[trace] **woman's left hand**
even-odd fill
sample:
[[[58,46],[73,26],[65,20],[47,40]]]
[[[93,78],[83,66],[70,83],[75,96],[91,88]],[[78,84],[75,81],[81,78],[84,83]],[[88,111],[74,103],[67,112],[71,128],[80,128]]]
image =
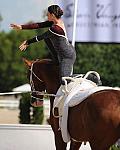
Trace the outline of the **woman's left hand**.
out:
[[[27,41],[24,41],[19,47],[20,50],[22,51],[26,50],[26,49],[29,45],[28,46]]]

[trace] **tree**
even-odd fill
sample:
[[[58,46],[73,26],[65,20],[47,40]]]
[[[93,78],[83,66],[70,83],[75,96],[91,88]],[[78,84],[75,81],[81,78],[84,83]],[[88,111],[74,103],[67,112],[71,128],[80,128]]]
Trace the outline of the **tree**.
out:
[[[44,116],[43,113],[43,106],[39,107],[32,107],[30,103],[30,100],[31,98],[29,93],[26,93],[21,95],[22,96],[20,100],[20,104],[19,107],[20,111],[19,116],[19,122],[22,124],[42,124]]]
[[[110,86],[120,86],[120,77],[119,79],[120,73],[120,57],[119,53],[120,49],[120,45],[116,44],[93,44],[87,43],[89,44],[83,44],[77,43],[76,45],[77,57],[76,62],[74,66],[74,69],[75,73],[84,73],[84,74],[88,71],[92,70],[96,71],[100,74],[103,84],[103,85]]]
[[[25,57],[29,59],[36,59],[41,58],[45,55],[47,54],[46,48],[44,43],[42,40],[40,43],[32,44],[31,45],[26,51],[22,52],[19,49],[20,42],[30,38],[31,38],[36,35],[36,31],[35,30],[29,31],[19,31],[17,32],[13,30],[12,29],[9,33],[1,32],[0,33],[0,65],[0,73],[1,71],[0,78],[1,79],[0,86],[0,90],[1,92],[6,91],[10,91],[15,87],[25,83],[28,82],[26,76],[26,68],[22,60],[23,57]]]

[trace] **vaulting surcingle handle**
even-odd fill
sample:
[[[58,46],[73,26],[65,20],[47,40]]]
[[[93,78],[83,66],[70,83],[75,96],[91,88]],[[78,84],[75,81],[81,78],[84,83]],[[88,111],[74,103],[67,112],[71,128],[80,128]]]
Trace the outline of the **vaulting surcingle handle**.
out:
[[[100,75],[95,71],[88,71],[84,77],[82,77],[86,79],[89,75],[90,74],[92,73],[96,75],[99,80],[100,80]]]
[[[75,79],[71,77],[62,77],[63,82],[64,80],[65,86],[65,92],[68,93],[69,93],[67,86],[67,80],[71,80],[71,81],[75,82]]]

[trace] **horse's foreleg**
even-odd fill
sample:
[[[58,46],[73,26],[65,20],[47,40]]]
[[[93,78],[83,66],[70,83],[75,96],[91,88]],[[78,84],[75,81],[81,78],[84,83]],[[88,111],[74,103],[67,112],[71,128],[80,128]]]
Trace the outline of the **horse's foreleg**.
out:
[[[54,136],[55,142],[56,150],[66,150],[67,145],[68,144],[64,142],[62,137],[61,130],[59,130],[59,120],[53,117],[50,118],[50,122],[53,132],[54,132]]]
[[[55,135],[55,142],[56,150],[66,150],[67,145],[68,144],[64,142],[62,138],[61,131],[59,131],[53,135]]]
[[[75,142],[71,140],[70,146],[70,150],[79,150],[80,147],[82,143],[80,142]]]

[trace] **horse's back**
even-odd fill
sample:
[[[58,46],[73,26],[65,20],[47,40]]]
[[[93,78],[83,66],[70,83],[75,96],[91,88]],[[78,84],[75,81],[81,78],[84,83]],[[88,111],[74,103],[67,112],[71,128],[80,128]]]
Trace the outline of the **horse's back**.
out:
[[[91,141],[89,140],[93,137],[99,136],[100,139],[104,138],[104,134],[106,131],[110,131],[111,135],[113,134],[117,134],[116,132],[117,128],[120,124],[120,91],[116,90],[103,90],[105,91],[100,91],[93,94],[86,99],[86,100],[79,104],[73,107],[69,108],[68,123],[68,129],[71,136],[79,141],[80,140],[84,141],[85,140]]]

